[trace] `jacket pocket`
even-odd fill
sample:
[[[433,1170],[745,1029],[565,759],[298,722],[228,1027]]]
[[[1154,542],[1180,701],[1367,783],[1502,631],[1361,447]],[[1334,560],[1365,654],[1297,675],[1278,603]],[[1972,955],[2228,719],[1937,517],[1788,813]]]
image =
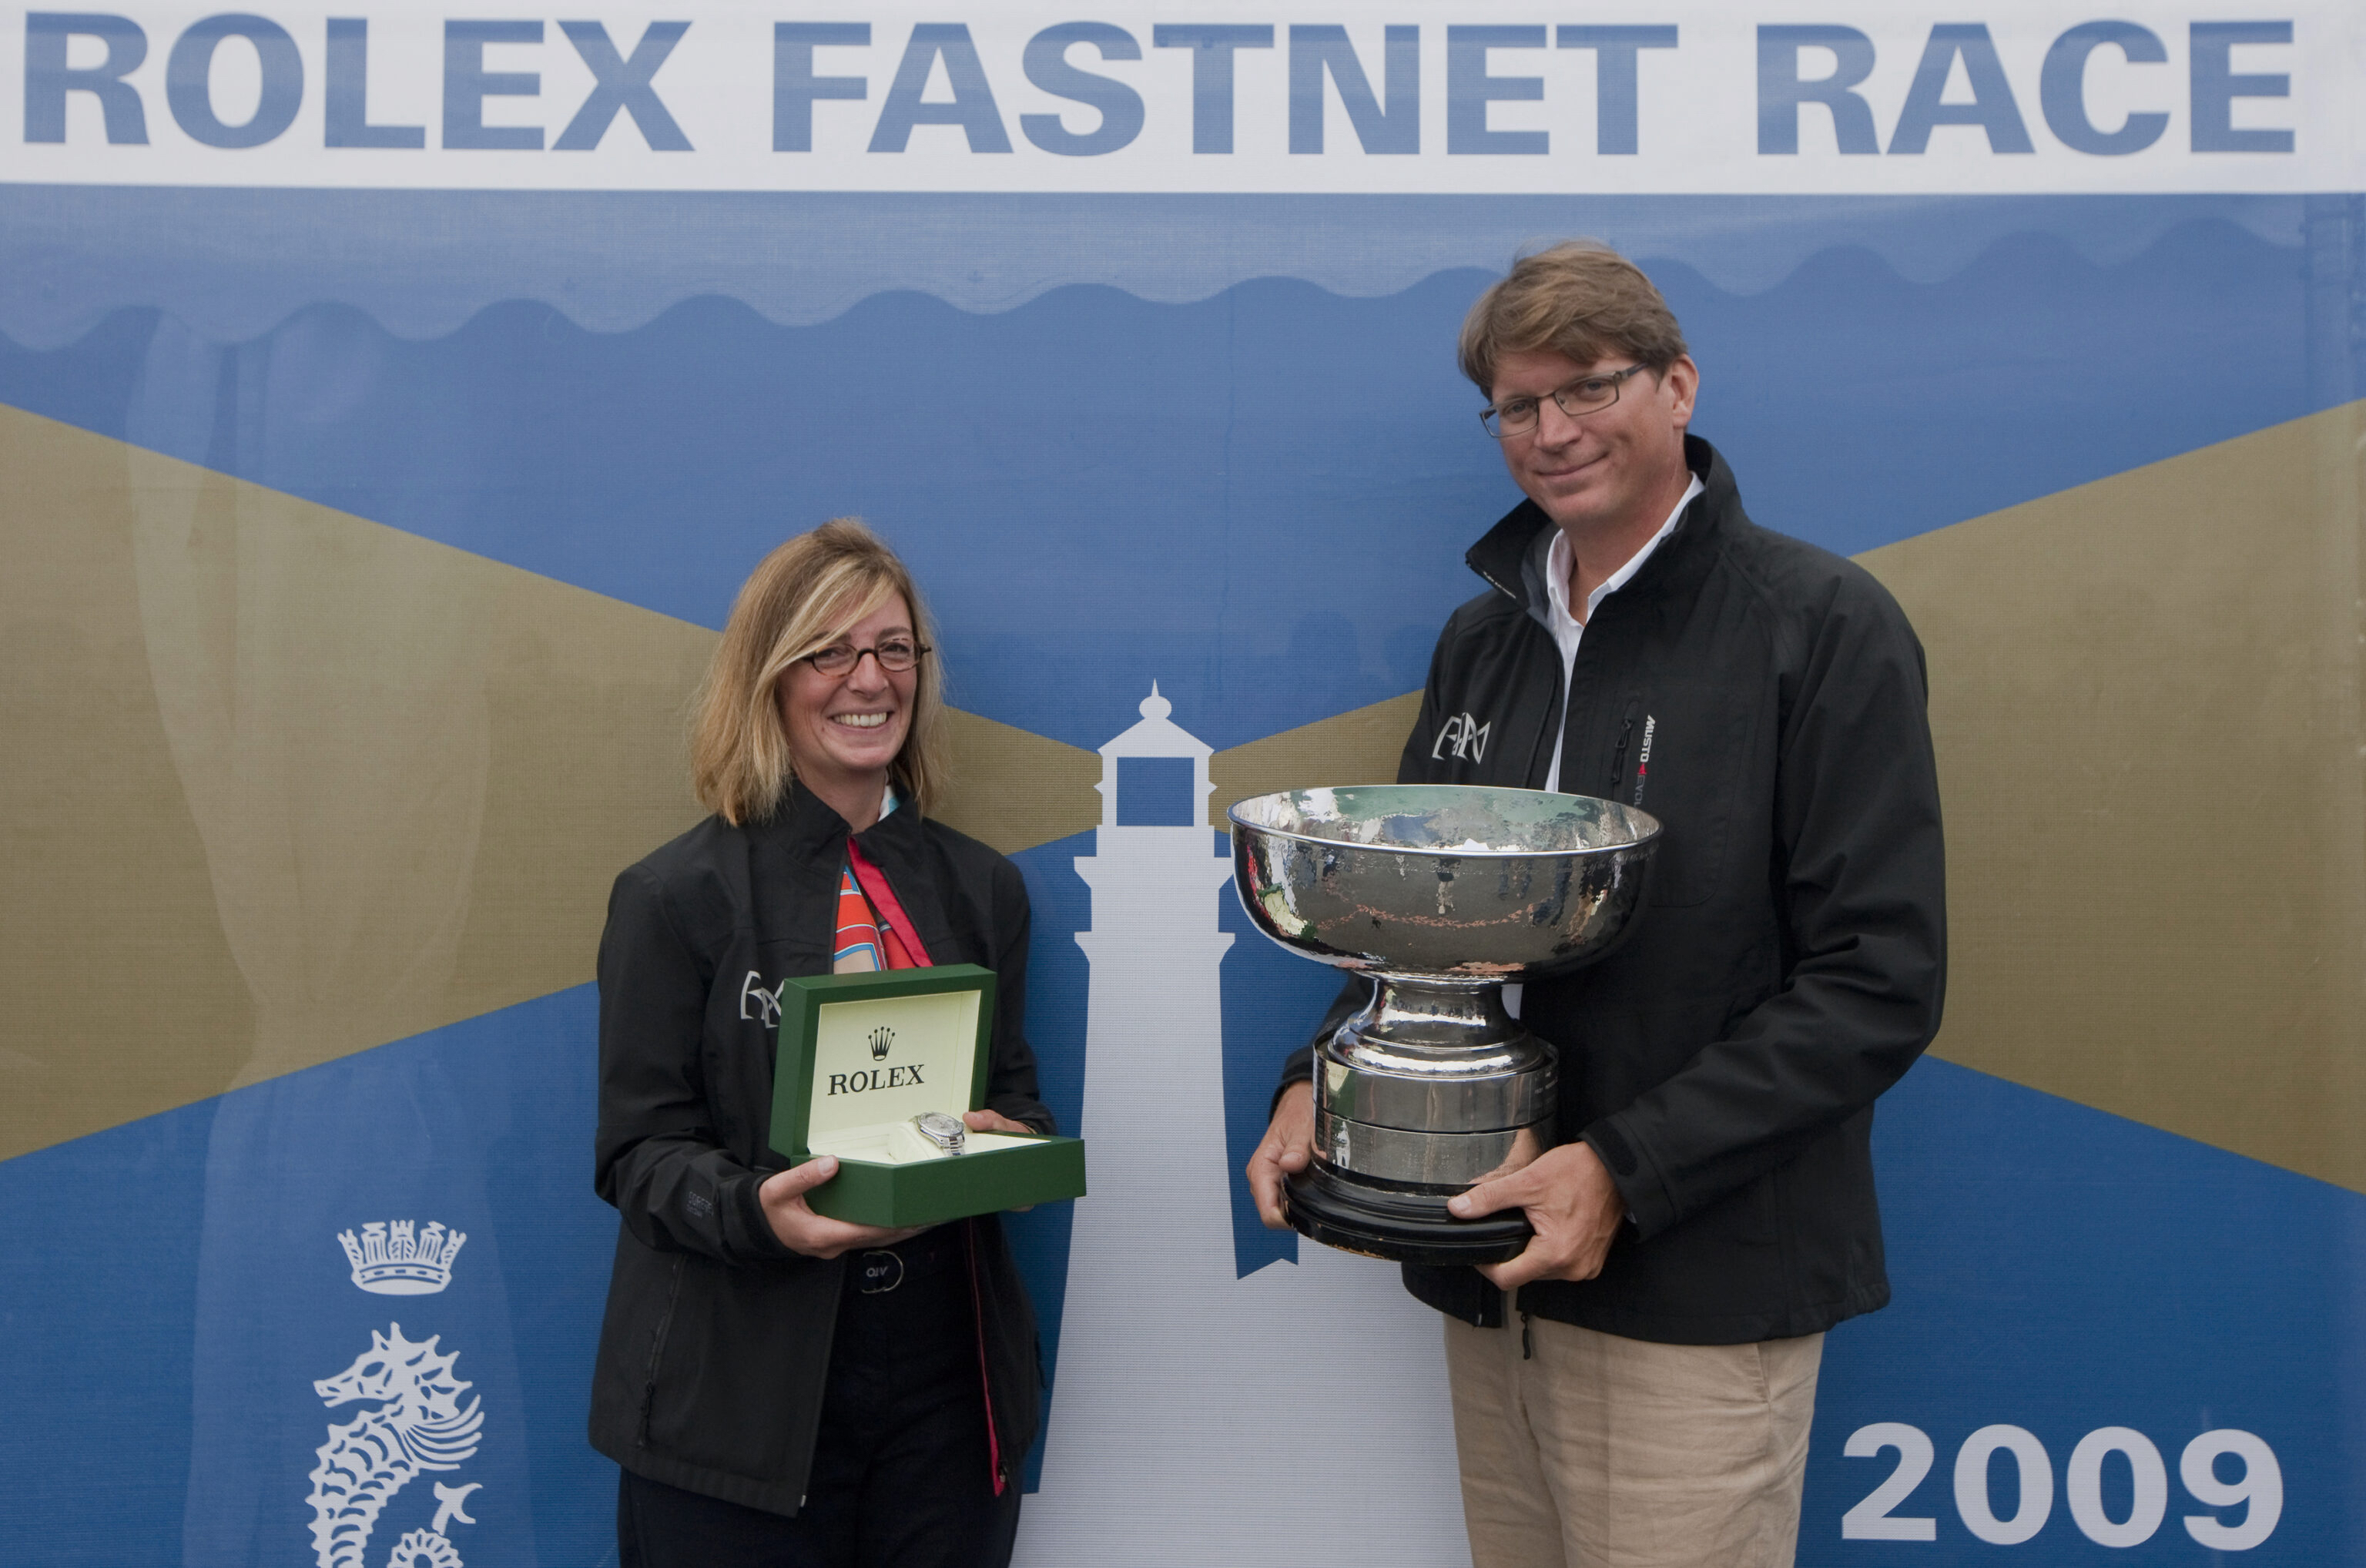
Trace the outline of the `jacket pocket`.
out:
[[[684,1255],[676,1255],[672,1259],[666,1302],[652,1332],[640,1400],[637,1443],[645,1448],[649,1445],[652,1413],[658,1391],[659,1371],[680,1297],[683,1269],[687,1260]]]
[[[1744,808],[1749,771],[1750,713],[1731,694],[1710,682],[1658,682],[1639,694],[1615,739],[1610,770],[1616,780],[1607,794],[1656,818],[1665,828],[1651,869],[1651,903],[1663,907],[1692,907],[1708,901],[1725,878],[1737,812]]]
[[[698,1255],[685,1255],[679,1292],[655,1361],[642,1442],[651,1452],[700,1468],[781,1487],[803,1484],[822,1400],[842,1268],[809,1259],[735,1268]]]

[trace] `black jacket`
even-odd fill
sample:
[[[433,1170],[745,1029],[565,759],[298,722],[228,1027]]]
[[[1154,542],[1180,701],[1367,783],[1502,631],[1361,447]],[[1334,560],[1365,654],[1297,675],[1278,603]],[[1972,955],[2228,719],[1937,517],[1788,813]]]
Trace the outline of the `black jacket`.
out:
[[[590,1436],[594,1448],[638,1475],[783,1516],[801,1507],[813,1453],[845,1261],[805,1258],[780,1245],[756,1197],[762,1177],[787,1165],[767,1146],[774,1044],[772,996],[783,976],[828,972],[848,825],[799,785],[771,821],[738,829],[711,818],[618,875],[600,950],[600,1089],[594,1187],[623,1218],[593,1379]],[[1051,1132],[1023,1023],[1030,913],[1020,874],[1003,856],[907,807],[891,813],[857,840],[891,885],[933,963],[976,963],[997,973],[997,1000],[987,1107]],[[1002,1465],[1011,1472],[1034,1436],[1041,1388],[1033,1313],[996,1219],[966,1221],[993,1417]]]
[[[1639,926],[1626,944],[1595,966],[1526,987],[1523,1021],[1561,1051],[1560,1134],[1583,1136],[1608,1167],[1631,1216],[1594,1281],[1540,1281],[1519,1292],[1520,1310],[1629,1337],[1670,1343],[1738,1343],[1814,1333],[1889,1299],[1869,1148],[1873,1100],[1904,1073],[1938,1029],[1944,984],[1944,856],[1921,649],[1898,605],[1871,576],[1849,561],[1750,522],[1729,468],[1706,442],[1687,438],[1686,459],[1706,484],[1673,534],[1589,618],[1565,695],[1542,575],[1553,525],[1532,502],[1507,514],[1466,557],[1491,589],[1456,610],[1441,636],[1399,780],[1543,787],[1566,702],[1560,789],[1635,803],[1666,825]],[[1501,1295],[1472,1269],[1406,1267],[1407,1288],[1430,1305],[1476,1323],[1501,1322]],[[1324,1027],[1332,1028],[1366,992],[1351,980]]]

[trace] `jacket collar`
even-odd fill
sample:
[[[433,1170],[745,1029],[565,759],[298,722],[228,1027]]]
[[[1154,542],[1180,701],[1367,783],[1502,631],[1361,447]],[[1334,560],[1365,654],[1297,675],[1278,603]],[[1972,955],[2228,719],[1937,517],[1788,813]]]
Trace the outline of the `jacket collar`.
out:
[[[849,825],[835,810],[795,781],[772,816],[746,827],[752,904],[766,912],[758,917],[759,929],[772,935],[797,934],[811,942],[824,942],[835,929],[835,904],[830,901],[845,863]],[[941,964],[955,944],[944,917],[929,852],[926,826],[918,807],[908,799],[854,839],[868,858],[880,868],[916,926],[922,943]],[[806,893],[783,901],[767,898],[770,888],[802,888]]]
[[[1706,569],[1731,519],[1741,516],[1737,482],[1719,454],[1706,441],[1688,433],[1684,439],[1686,464],[1702,480],[1705,491],[1690,504],[1677,528],[1620,592],[1653,597],[1698,576]],[[1543,547],[1549,544],[1553,523],[1532,501],[1523,501],[1466,552],[1466,564],[1491,585],[1549,626],[1549,603],[1542,576]]]

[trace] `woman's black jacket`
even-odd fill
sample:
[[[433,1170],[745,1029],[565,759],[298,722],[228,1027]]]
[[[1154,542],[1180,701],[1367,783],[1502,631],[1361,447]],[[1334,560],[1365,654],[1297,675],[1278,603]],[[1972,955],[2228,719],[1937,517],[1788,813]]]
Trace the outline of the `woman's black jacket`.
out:
[[[627,1470],[662,1483],[784,1516],[799,1510],[810,1470],[845,1263],[794,1255],[775,1238],[758,1202],[759,1183],[788,1163],[767,1146],[778,989],[783,977],[828,972],[848,824],[799,785],[769,821],[737,829],[713,817],[618,875],[599,953],[600,1080],[594,1188],[623,1217],[592,1390],[591,1443]],[[1023,1024],[1030,912],[1020,874],[1003,856],[905,806],[857,838],[889,882],[933,963],[975,963],[997,972],[997,1000],[987,1107],[1050,1132]],[[967,1222],[990,1405],[1002,1467],[1012,1472],[1035,1433],[1041,1383],[1032,1310],[996,1218]]]

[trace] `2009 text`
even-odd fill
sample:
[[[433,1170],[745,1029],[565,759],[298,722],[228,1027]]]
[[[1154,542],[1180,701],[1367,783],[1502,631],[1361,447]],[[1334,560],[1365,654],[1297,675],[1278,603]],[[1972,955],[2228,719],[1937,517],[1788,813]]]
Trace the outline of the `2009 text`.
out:
[[[2203,1432],[2184,1445],[2177,1467],[2185,1492],[2210,1512],[2180,1515],[2183,1529],[2199,1545],[2214,1551],[2249,1551],[2268,1540],[2281,1517],[2283,1502],[2282,1470],[2269,1443],[2247,1430],[2222,1428]],[[2087,1433],[2071,1450],[2062,1476],[2064,1498],[2073,1524],[2088,1539],[2106,1547],[2127,1548],[2148,1541],[2169,1516],[2168,1472],[2160,1451],[2145,1434],[2125,1427],[2104,1427]],[[2056,1479],[2051,1459],[2038,1437],[2020,1426],[1992,1423],[1971,1433],[1956,1450],[1952,1485],[1957,1516],[1966,1531],[1989,1545],[2016,1545],[2035,1538],[2052,1517]],[[1935,1542],[1940,1524],[1936,1517],[1898,1515],[1932,1468],[1936,1450],[1925,1431],[1905,1423],[1877,1422],[1860,1427],[1848,1438],[1842,1452],[1851,1459],[1872,1459],[1894,1449],[1899,1460],[1888,1475],[1842,1517],[1842,1540]],[[2017,1499],[2009,1517],[1998,1517],[1990,1467],[1999,1455],[2008,1456],[2018,1474]],[[2114,1517],[2105,1497],[2104,1465],[2115,1455],[2125,1467],[2128,1485],[2114,1488],[2114,1506],[2124,1507],[2124,1517]],[[2229,1480],[2220,1472],[2222,1460],[2239,1463],[2239,1473]]]

